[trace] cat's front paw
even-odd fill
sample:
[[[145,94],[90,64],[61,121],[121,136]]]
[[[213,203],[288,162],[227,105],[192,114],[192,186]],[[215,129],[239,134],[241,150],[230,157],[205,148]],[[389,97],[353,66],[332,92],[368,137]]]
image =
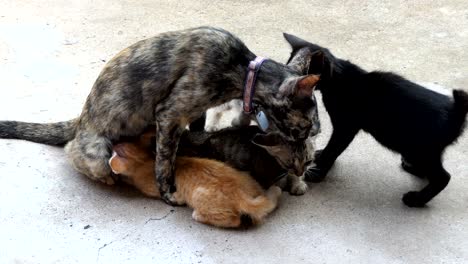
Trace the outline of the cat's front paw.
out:
[[[282,192],[282,189],[280,187],[276,186],[272,186],[267,190],[266,194],[271,198],[277,199],[277,198],[281,196]]]
[[[409,193],[404,194],[402,200],[405,205],[409,207],[423,207],[426,203],[426,202],[421,195],[420,192],[413,191],[407,192]]]
[[[298,180],[298,181],[292,183],[291,186],[289,193],[292,195],[298,195],[296,196],[302,195],[306,193],[308,189],[308,185],[302,180]]]
[[[176,193],[163,193],[165,194],[161,195],[162,200],[167,204],[173,206],[179,206],[184,204],[182,203],[180,203],[177,198],[175,194]]]
[[[323,181],[327,173],[327,171],[315,166],[316,167],[312,167],[307,170],[304,175],[305,175],[305,180],[309,182],[317,183]]]
[[[206,125],[205,130],[207,132],[214,132],[218,130],[219,130],[217,126],[215,125]]]

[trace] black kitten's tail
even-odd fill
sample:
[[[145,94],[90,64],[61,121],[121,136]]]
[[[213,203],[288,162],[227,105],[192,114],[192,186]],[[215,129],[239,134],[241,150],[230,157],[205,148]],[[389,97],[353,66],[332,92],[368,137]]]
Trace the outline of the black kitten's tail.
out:
[[[61,146],[74,138],[78,119],[73,119],[68,121],[53,123],[32,123],[13,121],[0,121],[0,138],[11,139],[21,139],[44,144]]]
[[[455,123],[456,127],[457,134],[456,137],[457,137],[462,133],[466,123],[466,116],[468,112],[468,93],[462,90],[453,90],[454,106]]]

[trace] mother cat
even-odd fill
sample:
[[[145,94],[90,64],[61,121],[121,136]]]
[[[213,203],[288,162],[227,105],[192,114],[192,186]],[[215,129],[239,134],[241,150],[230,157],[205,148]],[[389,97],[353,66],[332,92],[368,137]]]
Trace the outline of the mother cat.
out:
[[[149,125],[156,123],[157,141],[155,171],[162,197],[167,203],[175,204],[172,194],[175,190],[174,183],[174,162],[180,136],[186,125],[199,117],[209,108],[242,97],[249,62],[257,58],[241,40],[224,30],[210,27],[200,27],[186,30],[165,33],[136,43],[120,52],[104,68],[97,79],[87,99],[80,117],[64,122],[44,124],[4,121],[0,122],[0,138],[14,138],[55,145],[66,144],[66,151],[72,164],[77,170],[91,178],[110,184],[114,183],[108,161],[111,156],[112,143],[124,136],[137,136]],[[302,54],[298,54],[297,60],[293,59],[288,66],[269,60],[264,62],[257,75],[253,101],[263,109],[270,121],[270,130],[278,130],[283,137],[295,140],[302,140],[306,138],[312,125],[310,112],[313,106],[310,98],[314,87],[319,78],[315,75],[301,76],[303,71],[307,72],[309,60]]]

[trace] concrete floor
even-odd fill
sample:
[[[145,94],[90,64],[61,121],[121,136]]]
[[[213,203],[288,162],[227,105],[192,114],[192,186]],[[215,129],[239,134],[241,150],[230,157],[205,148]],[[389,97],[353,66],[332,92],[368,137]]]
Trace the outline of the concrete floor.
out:
[[[73,171],[66,161],[62,149],[21,141],[0,139],[0,263],[276,263],[468,263],[468,135],[467,131],[455,146],[449,148],[445,157],[446,166],[453,176],[450,185],[424,209],[408,209],[399,201],[403,193],[421,187],[423,183],[399,169],[399,157],[386,150],[365,134],[361,134],[339,159],[325,182],[312,185],[304,196],[294,197],[284,194],[279,209],[260,227],[245,231],[222,230],[196,223],[190,217],[191,210],[187,208],[172,208],[159,201],[147,199],[127,187],[107,187],[93,182]],[[350,59],[368,69],[392,70],[403,74],[413,80],[453,88],[468,88],[468,2],[464,0],[430,1],[331,1],[190,1],[32,0],[0,1],[0,119],[43,122],[65,120],[77,116],[94,81],[106,61],[123,48],[138,40],[161,32],[200,25],[220,26],[237,34],[257,54],[284,61],[288,58],[289,48],[281,36],[284,31],[299,35],[328,47],[338,56]],[[324,146],[330,133],[328,117],[320,104],[323,132],[318,141],[319,146]]]

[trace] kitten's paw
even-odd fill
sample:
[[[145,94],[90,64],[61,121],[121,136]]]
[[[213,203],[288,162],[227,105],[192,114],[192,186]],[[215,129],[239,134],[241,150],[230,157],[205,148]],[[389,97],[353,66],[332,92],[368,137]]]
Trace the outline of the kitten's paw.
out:
[[[292,195],[298,195],[296,196],[302,195],[306,193],[308,189],[308,185],[302,180],[298,180],[298,181],[292,183],[291,186],[289,193]]]
[[[111,175],[105,177],[97,178],[95,179],[107,185],[113,185],[115,184],[117,179],[117,175],[113,174],[114,176],[113,178]],[[115,177],[115,180],[114,178]]]
[[[288,179],[287,177],[283,177],[275,183],[275,185],[283,190],[287,190],[286,189],[288,186]]]
[[[194,220],[199,222],[203,222],[205,221],[201,214],[199,214],[197,210],[194,210],[192,214],[192,219],[194,219]]]
[[[214,125],[206,125],[205,130],[207,132],[213,132],[217,130],[217,127]]]
[[[176,197],[175,193],[164,193],[161,197],[164,202],[169,205],[174,206],[178,206],[183,205],[183,204],[179,202],[176,198]]]
[[[267,191],[268,196],[277,197],[281,196],[282,193],[282,189],[280,187],[276,186],[271,186]]]
[[[282,193],[282,189],[277,186],[273,186],[275,185],[272,186],[268,188],[270,189],[266,190],[265,194],[268,199],[276,204],[277,203],[279,198],[281,197]]]
[[[316,183],[323,181],[327,173],[328,172],[318,167],[310,167],[305,173],[305,181]]]
[[[419,192],[411,191],[403,195],[403,197],[402,200],[405,205],[409,207],[423,207],[426,203],[427,202],[423,200],[420,193]]]

